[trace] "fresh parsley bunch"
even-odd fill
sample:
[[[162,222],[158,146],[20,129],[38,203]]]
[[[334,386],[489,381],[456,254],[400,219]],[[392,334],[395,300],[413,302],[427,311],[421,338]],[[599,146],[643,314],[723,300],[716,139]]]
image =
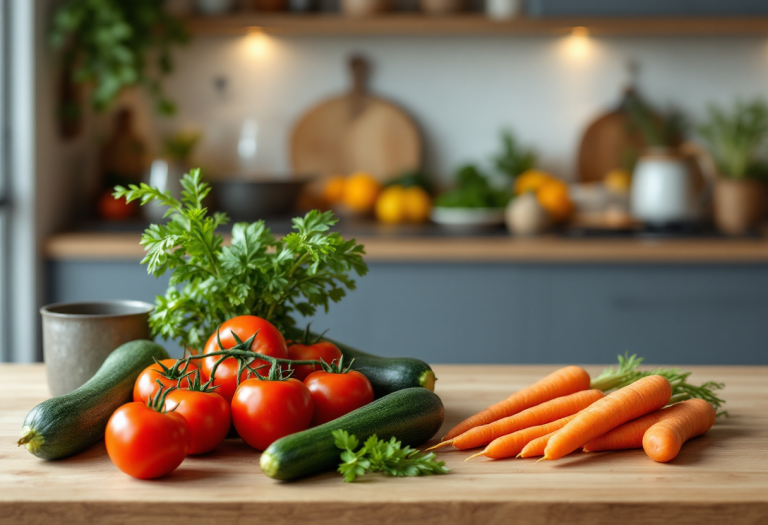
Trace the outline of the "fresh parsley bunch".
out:
[[[200,349],[220,324],[237,315],[255,315],[268,320],[282,330],[294,326],[296,314],[312,317],[320,307],[327,311],[330,303],[340,301],[356,284],[350,275],[353,271],[360,277],[367,273],[363,246],[328,230],[338,221],[331,212],[310,211],[304,218],[293,218],[293,232],[277,240],[263,222],[233,224],[231,245],[224,247],[222,235],[215,231],[229,219],[219,212],[209,217],[203,202],[211,188],[203,182],[200,170],[195,168],[182,178],[182,201],[145,184],[115,188],[114,198],[126,197],[127,203],[139,199],[142,205],[152,201],[168,207],[166,224],[153,224],[143,234],[141,242],[147,253],[142,261],[149,273],[157,277],[171,271],[170,285],[164,296],[158,296],[155,309],[149,318],[153,334],[178,342],[185,348]]]
[[[379,440],[376,435],[369,437],[360,450],[355,451],[359,445],[359,440],[353,435],[344,430],[337,430],[332,432],[336,447],[342,450],[341,457],[342,462],[337,471],[344,476],[344,482],[352,482],[358,477],[370,472],[381,472],[389,476],[398,477],[440,474],[445,474],[449,472],[443,461],[436,461],[434,453],[422,453],[408,446],[402,447],[400,442],[393,436],[389,441]]]

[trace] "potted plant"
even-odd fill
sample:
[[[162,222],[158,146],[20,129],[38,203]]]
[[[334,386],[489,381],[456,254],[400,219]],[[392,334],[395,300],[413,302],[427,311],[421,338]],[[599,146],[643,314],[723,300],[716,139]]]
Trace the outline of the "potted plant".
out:
[[[186,42],[188,35],[182,23],[165,11],[164,0],[66,0],[57,9],[54,16],[50,36],[52,47],[63,49],[63,72],[68,85],[88,84],[91,89],[90,99],[94,108],[99,111],[109,108],[122,90],[128,86],[143,85],[156,101],[157,111],[162,114],[174,114],[175,106],[163,93],[159,78],[173,70],[169,51],[173,45]],[[66,89],[67,96],[61,103],[63,128],[77,129],[70,121],[80,118],[79,93],[73,94],[73,89]]]
[[[714,190],[714,218],[718,229],[729,234],[743,234],[760,222],[765,214],[765,192],[763,163],[761,159],[768,135],[768,103],[759,99],[751,102],[737,101],[730,111],[713,105],[708,108],[709,120],[699,127],[699,132],[708,144],[718,172]]]

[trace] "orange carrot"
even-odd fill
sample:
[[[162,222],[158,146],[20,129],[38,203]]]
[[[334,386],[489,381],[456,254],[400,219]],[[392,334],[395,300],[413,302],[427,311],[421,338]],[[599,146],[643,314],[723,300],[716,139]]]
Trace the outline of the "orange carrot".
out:
[[[666,462],[675,458],[683,444],[689,439],[704,433],[713,425],[716,417],[716,410],[708,403],[700,399],[690,399],[670,408],[682,407],[674,414],[658,422],[649,428],[645,433],[642,440],[643,448],[648,456],[656,462]]]
[[[575,418],[550,438],[545,449],[544,458],[549,460],[558,459],[583,446],[587,443],[626,422],[657,410],[668,403],[672,394],[672,387],[667,379],[658,375],[651,375],[613,392],[584,410]]]
[[[463,421],[448,432],[441,440],[449,440],[475,427],[488,424],[503,418],[508,417],[552,399],[588,389],[590,385],[590,378],[587,372],[576,366],[567,366],[552,373],[532,385],[513,394],[504,400]]]
[[[529,442],[541,436],[551,433],[561,428],[577,416],[574,414],[546,424],[531,427],[497,438],[488,445],[483,452],[471,457],[482,455],[492,459],[502,459],[516,456]]]
[[[536,457],[543,456],[547,445],[551,437],[555,435],[559,430],[555,430],[545,435],[530,441],[520,452],[517,457],[524,458]],[[575,418],[577,414],[573,416]]]
[[[675,417],[682,412],[684,413],[692,402],[696,403],[700,401],[688,400],[651,413],[626,423],[588,442],[583,448],[584,452],[591,452],[642,448],[643,437],[647,430],[660,421]]]
[[[461,450],[469,449],[487,445],[499,437],[527,428],[555,421],[555,420],[575,414],[605,396],[600,390],[586,390],[551,400],[534,407],[525,410],[515,415],[498,420],[490,424],[476,427],[448,441],[441,442],[433,448],[440,448],[450,444]]]

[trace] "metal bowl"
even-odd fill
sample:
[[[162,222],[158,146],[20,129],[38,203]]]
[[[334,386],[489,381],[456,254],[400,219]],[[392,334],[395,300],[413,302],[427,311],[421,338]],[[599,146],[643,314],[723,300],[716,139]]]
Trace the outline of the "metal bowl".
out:
[[[302,189],[310,179],[304,178],[298,179],[276,179],[219,181],[212,183],[213,194],[216,200],[218,209],[228,214],[233,221],[246,221],[250,222],[271,216],[286,214],[293,211]]]

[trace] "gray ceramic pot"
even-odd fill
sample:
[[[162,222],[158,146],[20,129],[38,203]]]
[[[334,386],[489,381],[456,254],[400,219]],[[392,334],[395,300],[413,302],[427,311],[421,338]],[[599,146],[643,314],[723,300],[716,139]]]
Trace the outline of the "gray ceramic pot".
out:
[[[43,349],[49,387],[52,395],[57,396],[67,393],[79,387],[92,377],[110,353],[120,345],[130,341],[150,338],[148,318],[153,308],[151,304],[139,301],[102,301],[104,302],[63,303],[44,306],[40,311],[43,319]]]

